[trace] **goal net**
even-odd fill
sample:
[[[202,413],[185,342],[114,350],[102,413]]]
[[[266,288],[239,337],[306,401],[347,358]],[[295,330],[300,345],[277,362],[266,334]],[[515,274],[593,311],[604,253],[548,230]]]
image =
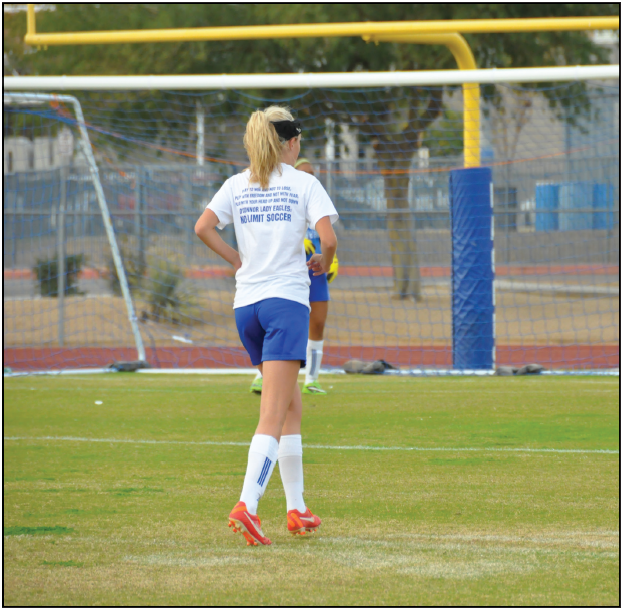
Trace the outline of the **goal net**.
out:
[[[462,87],[450,85],[280,90],[245,89],[185,92],[162,90],[73,92],[80,103],[126,277],[146,360],[155,368],[251,366],[238,338],[232,308],[235,283],[231,268],[203,245],[194,234],[194,223],[226,178],[248,166],[242,142],[246,121],[253,110],[275,103],[289,106],[304,125],[301,155],[308,159],[338,209],[339,275],[330,286],[331,300],[325,338],[325,366],[341,366],[348,358],[383,359],[397,366],[431,371],[452,368],[457,321],[457,263],[470,270],[469,260],[459,261],[452,212],[451,174],[463,166],[464,132]],[[539,363],[550,369],[579,370],[619,367],[619,87],[616,79],[527,84],[480,84],[480,154],[482,167],[490,168],[495,270],[493,335],[495,348],[491,366]],[[4,365],[25,370],[107,366],[114,360],[137,360],[137,344],[114,257],[76,115],[71,105],[58,99],[34,103],[4,101]],[[235,247],[235,232],[228,226],[223,237]]]

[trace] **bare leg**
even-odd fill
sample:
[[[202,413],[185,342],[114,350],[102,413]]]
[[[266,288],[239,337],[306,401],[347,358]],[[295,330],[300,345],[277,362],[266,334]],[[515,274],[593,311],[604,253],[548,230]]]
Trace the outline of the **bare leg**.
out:
[[[318,301],[311,303],[309,334],[309,339],[313,341],[323,341],[324,330],[328,314],[328,309],[329,301]]]
[[[273,437],[279,441],[291,405],[296,402],[294,399],[295,385],[298,390],[297,381],[301,361],[294,361],[267,361],[262,364],[261,368],[264,379],[260,408],[260,419],[255,434],[268,435]],[[299,410],[298,426],[300,431],[300,408]],[[292,410],[296,412],[296,405]],[[298,400],[301,401],[299,392]]]
[[[302,404],[301,392],[297,382],[295,385],[293,396],[289,406],[284,424],[282,430],[282,435],[301,435]]]

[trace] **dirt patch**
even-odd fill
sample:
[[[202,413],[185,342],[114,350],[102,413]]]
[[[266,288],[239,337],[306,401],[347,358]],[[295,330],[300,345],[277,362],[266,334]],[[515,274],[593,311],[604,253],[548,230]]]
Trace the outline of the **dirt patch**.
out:
[[[330,312],[325,336],[328,345],[429,345],[450,344],[452,335],[451,302],[449,286],[425,286],[423,302],[393,301],[389,294],[375,291],[331,289]],[[498,344],[553,345],[592,344],[617,344],[619,339],[619,297],[573,298],[543,294],[500,291],[496,295],[496,335]],[[195,295],[200,308],[200,322],[192,326],[165,324],[149,321],[141,325],[145,345],[179,346],[190,340],[197,346],[240,346],[232,308],[233,291],[200,291]],[[95,346],[109,347],[133,345],[133,338],[123,298],[103,296],[95,298],[72,297],[65,299],[64,345],[68,347]],[[4,347],[38,346],[53,347],[58,345],[59,327],[59,311],[57,298],[4,301]],[[136,305],[137,316],[149,309],[139,301]]]

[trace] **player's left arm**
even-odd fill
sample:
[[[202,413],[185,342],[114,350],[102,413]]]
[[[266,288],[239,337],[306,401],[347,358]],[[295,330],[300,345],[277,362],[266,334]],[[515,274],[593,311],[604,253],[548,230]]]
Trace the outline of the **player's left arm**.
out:
[[[320,237],[322,253],[313,255],[307,263],[307,265],[313,272],[313,276],[318,276],[329,272],[337,249],[337,239],[329,216],[325,216],[316,222],[315,229]]]

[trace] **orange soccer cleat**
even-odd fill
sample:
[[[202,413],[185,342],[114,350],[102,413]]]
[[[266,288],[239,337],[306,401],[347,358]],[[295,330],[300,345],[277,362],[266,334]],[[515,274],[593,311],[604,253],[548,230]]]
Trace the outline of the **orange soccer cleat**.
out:
[[[259,542],[261,545],[271,545],[271,540],[265,537],[261,529],[261,522],[258,516],[249,514],[246,506],[244,502],[239,501],[229,515],[229,527],[232,527],[234,533],[241,531],[247,541],[247,546],[257,546]]]
[[[305,535],[306,532],[315,532],[321,524],[321,519],[312,513],[308,507],[304,513],[294,509],[287,512],[287,523],[288,531],[293,535]]]

